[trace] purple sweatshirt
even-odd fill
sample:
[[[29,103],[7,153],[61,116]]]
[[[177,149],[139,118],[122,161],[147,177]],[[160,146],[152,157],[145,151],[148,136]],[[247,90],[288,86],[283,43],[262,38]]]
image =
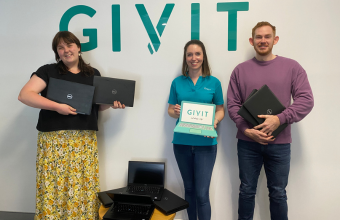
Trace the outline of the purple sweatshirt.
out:
[[[290,143],[292,142],[291,133],[291,124],[301,120],[312,110],[314,103],[313,96],[309,82],[305,70],[294,60],[278,56],[276,58],[270,61],[258,61],[254,56],[254,58],[240,64],[235,68],[231,75],[227,93],[227,107],[230,118],[235,122],[238,129],[236,138],[248,141],[253,141],[244,134],[244,131],[248,128],[254,127],[240,116],[237,113],[240,108],[253,89],[260,89],[265,83],[267,85],[286,108],[283,112],[277,115],[280,121],[280,124],[288,123],[289,125],[269,144],[279,144]],[[291,96],[293,99],[293,104],[291,104]]]

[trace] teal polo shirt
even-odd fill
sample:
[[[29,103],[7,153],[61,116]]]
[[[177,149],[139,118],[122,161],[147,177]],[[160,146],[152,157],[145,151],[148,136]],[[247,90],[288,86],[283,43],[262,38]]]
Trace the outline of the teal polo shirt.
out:
[[[195,86],[190,77],[184,76],[183,75],[174,79],[171,86],[169,98],[168,103],[174,105],[178,104],[180,105],[182,101],[188,101],[204,103],[212,103],[216,105],[220,105],[224,104],[222,89],[220,81],[214,76],[210,76],[204,77],[200,76]],[[176,144],[198,146],[209,146],[218,144],[216,138],[208,138],[203,136],[188,134],[174,132],[173,141],[172,143]],[[177,124],[179,120],[175,123]]]

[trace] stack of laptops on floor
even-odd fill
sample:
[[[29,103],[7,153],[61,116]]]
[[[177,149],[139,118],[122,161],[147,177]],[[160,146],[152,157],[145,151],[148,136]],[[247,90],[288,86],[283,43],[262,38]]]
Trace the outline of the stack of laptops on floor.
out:
[[[146,220],[150,219],[155,207],[160,211],[166,215],[172,214],[178,211],[185,209],[189,206],[188,202],[170,191],[164,188],[165,170],[165,163],[158,162],[129,161],[128,170],[128,182],[126,187],[111,190],[98,193],[98,196],[104,207],[110,207],[102,219],[109,219],[114,220],[127,219]]]
[[[285,110],[284,106],[278,99],[275,95],[269,88],[267,85],[263,85],[259,90],[255,89],[251,92],[247,99],[241,107],[237,113],[254,126],[261,124],[266,120],[257,116],[260,115],[276,115],[280,113]],[[272,134],[274,138],[288,126],[288,124],[284,123],[277,128]]]
[[[60,103],[66,104],[76,109],[76,113],[80,114],[91,115],[92,104],[103,104],[112,105],[114,101],[119,101],[123,104],[128,107],[133,107],[134,100],[135,86],[135,81],[131,80],[120,79],[105,77],[94,76],[93,82],[93,86],[59,79],[54,78],[50,78],[50,80],[47,89],[47,93],[46,97],[51,100]]]

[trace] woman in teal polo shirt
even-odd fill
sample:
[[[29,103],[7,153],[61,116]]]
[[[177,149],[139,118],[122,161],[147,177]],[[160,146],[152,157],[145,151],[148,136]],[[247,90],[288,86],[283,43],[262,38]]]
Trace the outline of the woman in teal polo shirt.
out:
[[[209,198],[209,189],[212,172],[216,157],[217,147],[217,142],[216,138],[205,137],[197,135],[174,133],[173,142],[175,156],[183,179],[185,191],[185,198],[189,203],[189,208],[187,209],[189,220],[196,220],[198,215],[199,220],[209,220],[211,217],[211,210]],[[205,48],[202,42],[198,40],[191,40],[185,45],[184,50],[182,70],[182,75],[173,80],[170,91],[168,113],[172,117],[178,119],[180,115],[181,101],[189,101],[205,103],[212,103],[216,105],[216,110],[214,126],[216,127],[219,122],[224,118],[224,110],[223,105],[224,103],[221,84],[219,80],[211,75]]]

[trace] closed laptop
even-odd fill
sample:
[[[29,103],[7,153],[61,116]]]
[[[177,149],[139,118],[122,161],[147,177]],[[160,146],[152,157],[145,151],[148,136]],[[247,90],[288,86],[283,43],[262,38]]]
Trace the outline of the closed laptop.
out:
[[[237,113],[254,126],[258,125],[259,124],[251,114],[246,108],[243,104]],[[255,89],[254,89],[250,94],[247,99],[247,100],[259,90]]]
[[[166,215],[172,214],[187,208],[189,207],[189,203],[185,200],[168,190],[166,189],[164,189],[163,195],[161,200],[159,201],[154,201],[156,208]]]
[[[127,187],[121,187],[123,188],[119,188],[115,189],[102,192],[97,193],[98,195],[98,197],[104,207],[110,207],[113,203],[112,199],[107,195],[107,193],[116,194],[124,194],[125,191],[126,193]]]
[[[48,86],[46,98],[59,103],[66,104],[76,109],[76,113],[90,115],[91,113],[93,96],[95,87],[93,86],[68,81],[54,78],[50,78]]]
[[[266,84],[257,91],[253,90],[250,95],[244,103],[238,113],[240,115],[244,118],[249,122],[255,126],[263,123],[265,119],[257,117],[260,115],[276,115],[281,113],[285,108],[283,104],[279,101],[275,95],[269,88]],[[279,126],[272,134],[275,137],[289,125],[285,123]]]
[[[134,102],[135,88],[135,80],[130,80],[114,78],[106,77],[94,76],[93,84],[95,87],[95,91],[93,101],[93,103],[100,104],[104,104],[113,105],[113,101],[118,101],[128,107],[133,107]]]

